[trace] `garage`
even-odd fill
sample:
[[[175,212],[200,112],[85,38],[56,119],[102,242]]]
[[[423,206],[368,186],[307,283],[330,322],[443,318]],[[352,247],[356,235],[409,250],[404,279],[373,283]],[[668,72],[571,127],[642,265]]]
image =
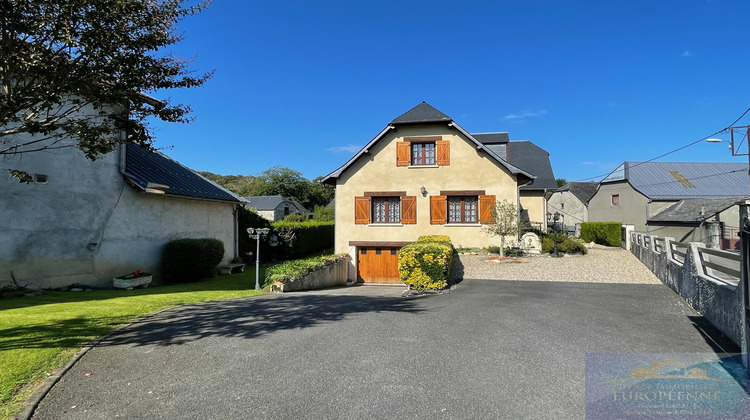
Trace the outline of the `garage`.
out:
[[[400,247],[372,246],[362,246],[357,248],[357,281],[365,283],[396,284],[401,284],[398,268],[398,255]]]

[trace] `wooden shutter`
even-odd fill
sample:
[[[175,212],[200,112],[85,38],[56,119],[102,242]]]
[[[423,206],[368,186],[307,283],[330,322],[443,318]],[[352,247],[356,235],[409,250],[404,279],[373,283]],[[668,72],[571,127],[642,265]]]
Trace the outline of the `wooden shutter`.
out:
[[[437,153],[436,154],[436,164],[440,166],[446,166],[450,164],[450,141],[445,140],[441,141],[437,141],[436,144]]]
[[[491,224],[496,222],[493,216],[492,208],[496,206],[496,199],[494,195],[479,195],[479,207],[480,223],[485,224]]]
[[[416,196],[402,196],[401,199],[401,224],[416,224]]]
[[[369,197],[355,197],[355,224],[370,224],[370,201]]]
[[[396,158],[397,162],[396,161],[397,166],[410,166],[410,150],[411,144],[408,142],[397,142],[397,154]]]
[[[447,220],[446,214],[447,212],[447,200],[446,196],[430,196],[430,224],[446,224]]]

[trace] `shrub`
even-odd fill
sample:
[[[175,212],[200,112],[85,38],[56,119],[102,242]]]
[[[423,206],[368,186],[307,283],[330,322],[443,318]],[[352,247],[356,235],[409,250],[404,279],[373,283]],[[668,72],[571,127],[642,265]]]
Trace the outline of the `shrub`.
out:
[[[278,281],[283,283],[292,282],[301,278],[305,275],[311,272],[319,269],[348,257],[348,254],[338,254],[336,255],[327,255],[287,261],[270,267],[266,270],[264,286]]]
[[[485,249],[487,253],[495,254],[499,254],[501,253],[501,249],[500,246],[489,246],[486,248]]]
[[[309,220],[309,217],[305,214],[297,213],[293,213],[288,215],[283,219],[283,222],[304,222]]]
[[[557,241],[558,253],[569,254],[587,254],[587,248],[580,242],[570,238],[563,234],[559,234],[553,235],[552,234],[545,236],[542,240],[542,253],[554,253],[554,237],[557,236]]]
[[[518,248],[507,248],[503,251],[505,256],[510,256],[515,257],[522,256],[524,255],[524,251],[522,249]]]
[[[238,240],[238,248],[239,256],[246,263],[252,263],[256,260],[255,255],[257,245],[255,240],[251,239],[246,232],[247,228],[271,228],[270,222],[261,216],[253,209],[250,210],[240,207],[238,214],[238,229],[239,233]],[[261,261],[266,261],[270,260],[276,256],[278,247],[270,247],[267,239],[260,240],[260,253]],[[252,252],[253,258],[248,258],[248,252]],[[273,232],[267,236],[270,237]]]
[[[586,242],[594,242],[601,245],[617,247],[621,246],[621,232],[622,224],[618,222],[585,222],[581,224],[581,238]]]
[[[448,236],[443,235],[421,236],[417,241],[401,248],[398,259],[398,268],[402,282],[417,290],[436,289],[442,289],[447,286],[453,254],[453,248]]]
[[[162,273],[165,281],[171,283],[195,281],[215,275],[215,270],[224,255],[224,245],[220,240],[207,238],[195,239],[190,238],[170,241],[165,247],[162,264]]]
[[[289,222],[283,221],[272,223],[273,229],[279,233],[281,237],[287,237],[291,238],[283,243],[288,258],[295,258],[302,257],[330,248],[334,246],[334,222],[309,221],[301,222]]]
[[[316,205],[314,208],[313,220],[318,221],[334,221],[335,217],[334,208],[333,206],[322,206]]]

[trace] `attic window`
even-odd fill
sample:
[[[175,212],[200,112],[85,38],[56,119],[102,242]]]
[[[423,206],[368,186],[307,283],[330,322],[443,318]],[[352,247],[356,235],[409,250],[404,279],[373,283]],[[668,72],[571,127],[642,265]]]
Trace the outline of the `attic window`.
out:
[[[688,188],[696,188],[696,186],[691,182],[683,175],[680,172],[676,171],[669,171],[669,174],[679,182],[683,187]]]

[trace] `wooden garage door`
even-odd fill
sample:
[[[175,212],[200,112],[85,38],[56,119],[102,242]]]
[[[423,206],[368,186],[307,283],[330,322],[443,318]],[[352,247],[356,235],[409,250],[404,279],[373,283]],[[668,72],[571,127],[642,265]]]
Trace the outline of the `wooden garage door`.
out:
[[[358,282],[373,283],[401,284],[401,282],[398,270],[398,254],[399,248],[377,247],[359,247],[357,252],[358,258],[357,264],[358,278]]]

